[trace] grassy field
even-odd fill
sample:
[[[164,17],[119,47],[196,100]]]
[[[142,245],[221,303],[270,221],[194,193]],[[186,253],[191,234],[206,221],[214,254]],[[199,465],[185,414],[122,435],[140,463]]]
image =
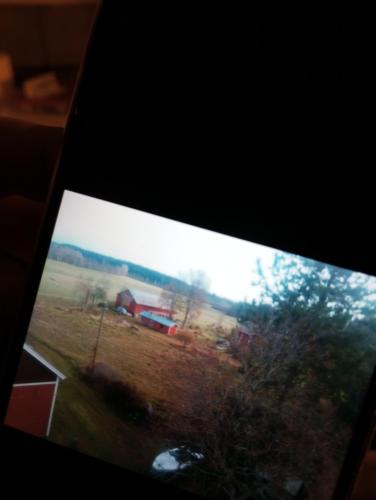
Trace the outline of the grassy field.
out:
[[[104,313],[96,361],[110,366],[124,382],[136,387],[150,407],[156,419],[147,425],[141,425],[120,417],[92,386],[83,380],[81,375],[84,369],[90,365],[100,322],[100,311],[96,308],[79,310],[76,299],[72,299],[79,280],[107,280],[109,299],[113,300],[119,290],[130,286],[159,293],[160,289],[127,277],[116,276],[48,260],[43,277],[29,330],[28,342],[67,376],[60,386],[50,436],[51,440],[62,445],[76,448],[83,452],[143,473],[149,473],[153,459],[171,443],[169,423],[185,415],[197,388],[192,381],[205,369],[213,377],[236,377],[238,366],[230,355],[215,350],[213,345],[204,337],[198,339],[196,343],[186,348],[176,339],[156,332],[142,325],[138,319],[119,315],[109,310]],[[224,318],[216,311],[206,308],[201,319],[203,325],[223,323],[234,318]],[[139,331],[133,332],[136,325]]]
[[[73,447],[84,453],[112,463],[120,465],[142,473],[148,473],[152,459],[163,444],[160,439],[156,439],[152,433],[145,434],[145,430],[136,425],[119,418],[93,388],[84,383],[80,378],[77,368],[77,360],[60,353],[42,341],[33,338],[32,342],[35,348],[63,371],[67,378],[60,385],[56,402],[52,426],[49,438],[54,442],[69,447]]]
[[[118,292],[127,288],[133,288],[138,290],[160,295],[162,289],[157,287],[126,276],[120,276],[90,269],[82,268],[65,263],[48,259],[45,268],[39,290],[39,295],[49,297],[60,298],[68,301],[73,305],[82,302],[82,290],[80,290],[80,284],[85,283],[96,283],[105,285],[109,302],[114,303]],[[195,323],[201,327],[204,338],[215,340],[216,336],[216,330],[219,324],[226,331],[230,332],[236,324],[235,318],[226,315],[214,309],[209,304],[204,304],[198,315],[195,319]],[[183,314],[181,310],[175,317],[182,320]]]
[[[79,285],[81,282],[86,283],[92,282],[105,284],[108,295],[108,300],[114,302],[118,292],[127,288],[135,288],[142,291],[159,294],[161,289],[126,276],[117,275],[71,265],[63,262],[47,259],[39,290],[39,295],[67,299],[73,304],[80,301]]]
[[[91,387],[80,378],[79,374],[90,364],[99,324],[99,312],[94,310],[78,311],[73,309],[62,299],[40,297],[36,305],[28,336],[28,342],[67,376],[60,386],[50,438],[55,442],[69,447],[74,445],[81,451],[140,472],[148,472],[154,456],[166,447],[166,431],[159,427],[157,434],[154,428],[144,427],[122,420]],[[173,337],[169,337],[142,326],[135,318],[124,318],[108,310],[104,316],[96,361],[107,364],[118,373],[121,379],[137,388],[159,416],[168,419],[179,413],[183,414],[192,397],[192,392],[195,388],[191,386],[190,374],[202,369],[211,370],[214,376],[225,371],[232,377],[238,367],[226,353],[216,352],[199,343],[186,349]],[[135,335],[130,327],[136,324],[140,331]]]

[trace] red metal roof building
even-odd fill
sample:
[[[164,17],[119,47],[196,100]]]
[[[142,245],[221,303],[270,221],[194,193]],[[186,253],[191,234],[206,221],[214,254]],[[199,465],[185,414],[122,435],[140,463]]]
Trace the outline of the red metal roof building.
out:
[[[247,324],[243,324],[239,325],[237,330],[238,340],[239,344],[243,346],[248,346],[257,336],[253,331],[252,325],[249,321]]]
[[[155,330],[168,335],[174,335],[176,332],[177,326],[175,322],[167,318],[162,316],[156,315],[148,311],[144,311],[139,314],[143,323],[147,326]]]
[[[254,333],[253,328],[251,323],[246,324],[248,325],[243,324],[238,326],[237,333],[238,342],[241,347],[249,347],[252,345],[258,345],[265,344],[265,340],[258,334]]]
[[[126,308],[132,315],[138,315],[144,311],[149,311],[160,316],[171,317],[171,309],[164,304],[160,297],[151,293],[143,292],[133,289],[127,289],[117,294],[116,303],[116,307],[120,306]]]
[[[56,397],[60,380],[64,380],[65,376],[54,367],[29,345],[25,344],[18,368],[16,378],[12,389],[10,401],[8,407],[5,424],[36,436],[40,437],[44,437],[48,436],[50,431]]]

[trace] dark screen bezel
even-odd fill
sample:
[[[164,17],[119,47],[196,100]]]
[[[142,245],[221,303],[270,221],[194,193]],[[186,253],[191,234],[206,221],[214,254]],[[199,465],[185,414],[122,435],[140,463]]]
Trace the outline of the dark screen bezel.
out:
[[[218,215],[218,211],[211,204],[206,212],[176,205],[176,199],[169,204],[160,203],[153,198],[148,199],[146,192],[135,189],[134,194],[129,196],[122,202],[128,206],[176,220],[262,244],[307,257],[370,274],[375,274],[374,265],[361,257],[362,253],[339,252],[342,239],[333,245],[335,235],[340,233],[339,224],[332,240],[324,238],[328,234],[323,232],[321,240],[317,238],[318,232],[313,230],[317,219],[307,217],[307,227],[302,231],[302,218],[291,216],[290,220],[281,224],[268,214],[253,213],[249,216],[245,217],[236,206],[226,219]],[[97,60],[96,53],[104,46],[103,39],[111,22],[110,16],[114,13],[109,7],[102,6],[95,31],[88,49],[85,63],[73,103],[62,150],[53,186],[49,195],[49,200],[33,266],[31,270],[23,308],[19,317],[18,333],[12,340],[9,346],[6,367],[3,373],[0,389],[1,403],[1,415],[4,417],[11,388],[29,321],[31,316],[53,229],[64,188],[110,201],[119,202],[122,198],[120,191],[111,192],[111,187],[79,178],[67,167],[76,154],[79,147],[80,122],[84,119],[85,97],[90,94],[91,82],[91,75]],[[358,468],[370,436],[370,427],[373,420],[375,395],[375,375],[370,382],[370,387],[357,423],[337,485],[333,500],[342,500],[349,497]],[[39,441],[12,430],[3,429],[4,438],[26,443],[30,450],[38,449],[43,454],[51,453],[54,457],[61,456],[63,461],[68,459],[76,463],[82,461],[87,479],[93,471],[105,470],[104,476],[95,481],[103,486],[108,477],[117,478],[120,483],[122,474],[126,475],[135,485],[144,480],[130,472],[81,455],[79,459],[72,458],[76,453],[45,443],[40,447]],[[146,490],[152,489],[154,484],[145,478]],[[173,499],[174,488],[166,487],[167,495],[170,491]],[[310,227],[314,236],[309,239]],[[302,237],[296,238],[300,230]],[[250,203],[251,208],[258,205]]]

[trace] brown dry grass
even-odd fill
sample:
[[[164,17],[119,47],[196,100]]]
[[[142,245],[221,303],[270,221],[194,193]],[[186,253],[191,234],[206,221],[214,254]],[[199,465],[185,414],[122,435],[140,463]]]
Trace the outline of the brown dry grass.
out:
[[[110,311],[105,311],[96,361],[111,366],[120,374],[123,381],[136,387],[152,406],[154,415],[163,420],[174,418],[185,411],[195,389],[192,385],[192,380],[197,381],[197,376],[191,375],[202,372],[203,368],[210,373],[210,377],[222,376],[225,371],[229,377],[235,376],[237,365],[231,357],[225,353],[216,351],[198,339],[195,344],[184,348],[178,339],[154,331],[144,326],[136,319],[127,317],[127,319]],[[72,369],[70,382],[75,381],[75,371],[81,371],[91,363],[95,341],[97,335],[100,315],[97,311],[70,311],[69,304],[54,298],[39,297],[30,326],[29,341],[62,371],[67,370],[67,362]],[[132,331],[132,325],[137,325],[139,332],[136,336]]]

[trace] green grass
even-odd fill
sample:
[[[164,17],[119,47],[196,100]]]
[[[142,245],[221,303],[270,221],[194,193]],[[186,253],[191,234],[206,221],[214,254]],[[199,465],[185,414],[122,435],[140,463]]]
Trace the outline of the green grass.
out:
[[[56,443],[68,447],[73,447],[87,454],[115,464],[141,472],[147,473],[154,457],[162,447],[161,438],[146,429],[120,419],[95,391],[82,381],[73,361],[50,349],[47,345],[36,340],[34,344],[36,349],[62,370],[67,377],[60,385],[55,407],[54,417],[49,438]]]

